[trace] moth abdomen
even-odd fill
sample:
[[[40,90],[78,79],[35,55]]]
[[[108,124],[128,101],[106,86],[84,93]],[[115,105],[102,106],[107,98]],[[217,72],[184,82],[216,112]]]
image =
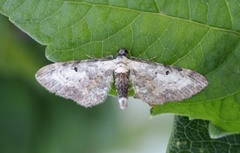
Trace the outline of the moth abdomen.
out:
[[[118,95],[120,107],[121,109],[125,109],[127,106],[128,91],[129,83],[129,75],[128,71],[127,73],[116,73],[115,71],[115,84]]]

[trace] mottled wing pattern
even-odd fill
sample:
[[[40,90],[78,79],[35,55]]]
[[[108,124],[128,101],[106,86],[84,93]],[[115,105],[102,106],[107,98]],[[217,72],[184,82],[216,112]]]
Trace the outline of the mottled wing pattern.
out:
[[[130,80],[132,83],[133,88],[135,93],[135,97],[140,99],[152,105],[162,104],[166,102],[179,101],[188,98],[197,93],[206,87],[208,83],[206,79],[200,74],[194,71],[187,69],[180,68],[173,66],[166,66],[162,64],[157,63],[153,63],[144,61],[133,60],[129,63],[130,73]]]
[[[67,99],[71,99],[75,101],[79,104],[85,107],[90,107],[102,103],[105,99],[107,95],[113,81],[113,73],[114,67],[113,60],[101,59],[93,59],[89,60],[77,61],[69,62],[65,62],[48,65],[42,68],[37,72],[35,76],[38,82],[49,91]]]

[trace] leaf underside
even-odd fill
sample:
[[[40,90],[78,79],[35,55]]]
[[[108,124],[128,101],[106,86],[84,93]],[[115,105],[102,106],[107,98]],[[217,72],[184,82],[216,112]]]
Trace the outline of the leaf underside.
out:
[[[184,152],[201,153],[224,153],[229,152],[234,153],[238,153],[240,152],[239,147],[240,149],[240,135],[232,135],[217,139],[211,139],[208,134],[208,127],[209,123],[208,121],[198,120],[190,120],[186,117],[175,116],[175,121],[173,126],[173,130],[172,135],[169,141],[168,148],[168,153]]]

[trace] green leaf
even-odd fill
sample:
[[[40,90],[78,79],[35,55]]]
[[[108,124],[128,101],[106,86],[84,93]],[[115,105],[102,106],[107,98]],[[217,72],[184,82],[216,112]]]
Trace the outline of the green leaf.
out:
[[[13,23],[27,33],[33,38],[40,43],[47,46],[46,51],[47,58],[52,61],[63,61],[79,59],[85,59],[89,57],[101,57],[115,55],[117,50],[122,47],[129,49],[131,56],[137,57],[167,64],[171,64],[182,67],[192,69],[206,76],[209,83],[208,87],[203,91],[197,95],[183,102],[175,103],[169,103],[155,107],[151,110],[153,115],[164,113],[173,113],[188,116],[192,118],[197,118],[209,120],[216,127],[223,130],[228,133],[240,133],[240,61],[240,49],[239,45],[240,35],[239,31],[240,27],[240,5],[238,1],[210,0],[212,1],[200,0],[188,1],[148,0],[150,1],[140,0],[124,2],[119,0],[114,2],[106,0],[97,1],[91,0],[75,1],[70,1],[56,0],[52,1],[22,0],[0,0],[0,10],[4,15],[8,16]]]
[[[224,130],[221,129],[215,126],[210,123],[209,124],[209,128],[208,128],[210,136],[212,139],[217,139],[225,136],[232,135],[232,133],[229,133]]]
[[[239,153],[240,143],[240,135],[235,135],[227,136],[223,138],[216,139],[212,139],[209,137],[208,130],[208,126],[209,122],[208,121],[198,120],[189,120],[187,117],[183,117],[175,116],[173,128],[173,131],[170,138],[168,146],[168,153],[184,152],[185,153],[189,152],[190,153],[227,153],[225,152],[234,153]]]

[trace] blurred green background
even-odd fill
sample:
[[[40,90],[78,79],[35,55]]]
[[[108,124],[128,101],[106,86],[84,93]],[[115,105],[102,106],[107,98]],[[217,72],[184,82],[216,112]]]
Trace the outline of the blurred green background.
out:
[[[120,110],[116,98],[111,97],[104,103],[95,107],[88,109],[83,108],[70,100],[66,100],[49,93],[35,81],[34,75],[37,70],[50,63],[44,56],[45,47],[39,44],[24,33],[20,31],[4,16],[0,16],[0,97],[0,153],[73,153],[119,153],[147,153],[145,152],[154,153],[165,152],[172,125],[173,115],[163,115],[150,119],[149,111],[150,107],[147,104],[131,99],[129,106],[126,110]]]

